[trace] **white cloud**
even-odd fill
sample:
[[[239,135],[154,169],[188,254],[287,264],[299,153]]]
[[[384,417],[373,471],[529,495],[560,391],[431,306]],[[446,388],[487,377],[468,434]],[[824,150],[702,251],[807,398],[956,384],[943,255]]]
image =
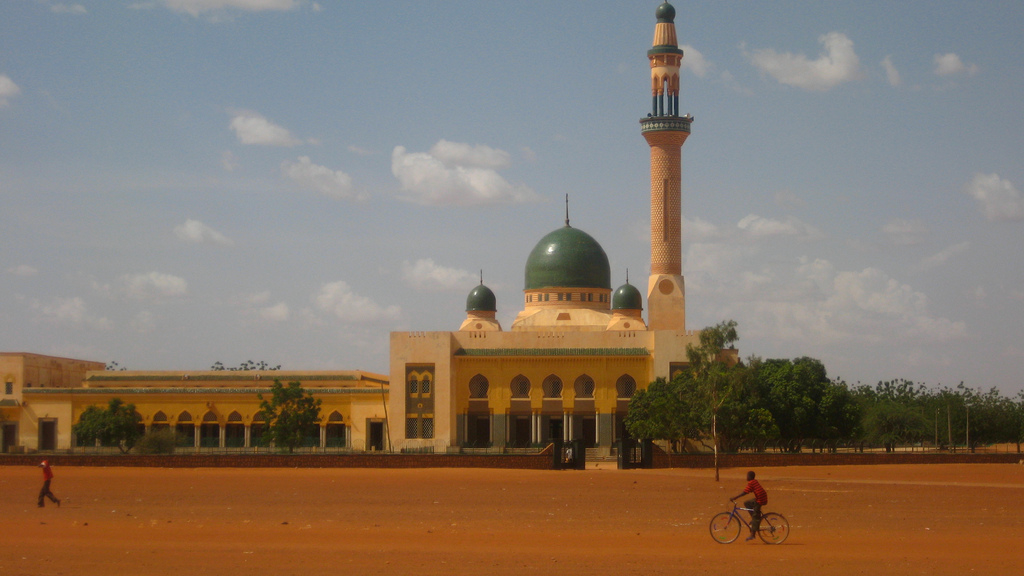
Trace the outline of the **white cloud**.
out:
[[[682,69],[688,69],[701,79],[714,67],[711,63],[707,61],[701,52],[689,45],[684,45],[679,47],[683,50],[684,54],[681,66]]]
[[[181,296],[187,294],[187,282],[182,278],[172,275],[154,271],[148,273],[125,275],[120,278],[121,287],[128,296],[142,300],[147,300]]]
[[[934,71],[936,75],[943,76],[951,76],[965,74],[971,76],[977,73],[978,67],[973,64],[965,64],[957,54],[953,53],[937,54],[934,57]]]
[[[260,317],[269,321],[279,322],[288,321],[290,314],[290,310],[286,302],[281,302],[272,306],[261,308],[259,312]]]
[[[818,38],[825,51],[815,60],[809,60],[804,54],[778,53],[771,49],[758,49],[747,55],[752,64],[762,72],[774,78],[781,83],[807,90],[826,91],[842,83],[858,79],[861,75],[859,60],[853,49],[853,42],[844,34],[837,32],[830,32]]]
[[[991,221],[1018,221],[1024,219],[1024,199],[1013,183],[1008,180],[1000,178],[998,174],[978,174],[964,187],[964,192],[975,199],[981,212]]]
[[[506,161],[507,153],[484,146],[470,146],[441,141],[428,153],[407,152],[403,146],[395,146],[392,155],[392,173],[400,181],[404,199],[423,205],[484,205],[531,202],[539,200],[539,196],[529,187],[519,184],[511,184],[496,172],[495,167]]]
[[[170,9],[177,12],[182,12],[195,16],[206,13],[231,9],[256,12],[265,11],[287,11],[297,8],[300,3],[296,0],[161,0]]]
[[[38,274],[38,270],[34,267],[27,265],[21,265],[15,266],[7,269],[7,272],[16,276],[25,277],[29,277],[34,276]]]
[[[439,289],[446,290],[464,288],[468,290],[475,285],[478,279],[474,273],[467,271],[438,265],[431,259],[419,259],[415,263],[403,262],[403,277],[409,284],[417,288],[430,290]]]
[[[314,190],[327,196],[340,199],[353,198],[358,198],[353,189],[351,177],[342,171],[336,171],[329,168],[312,163],[309,157],[303,156],[298,158],[298,162],[286,161],[282,162],[281,169],[285,176],[304,188]]]
[[[356,294],[343,280],[323,285],[313,298],[316,305],[320,310],[333,314],[342,321],[356,323],[398,318],[402,310],[397,306],[382,307],[369,298]]]
[[[252,112],[239,112],[233,117],[230,126],[240,143],[248,145],[260,145],[290,147],[302,144],[301,140],[297,139],[286,129],[271,122],[259,114]]]
[[[902,84],[902,80],[899,72],[893,63],[892,64],[891,56],[888,55],[882,60],[881,65],[886,73],[887,80],[890,85],[895,87]]]
[[[8,100],[20,94],[21,90],[7,75],[0,74],[0,107],[4,107],[8,105]]]
[[[794,217],[788,217],[784,220],[774,220],[751,214],[740,220],[737,224],[738,228],[752,238],[785,237],[793,237],[806,240],[822,237],[822,233],[817,228],[805,223]]]
[[[928,232],[927,226],[919,220],[910,220],[897,218],[891,220],[883,227],[882,231],[890,240],[893,244],[900,245],[914,245],[919,244]]]
[[[184,223],[174,228],[174,234],[180,239],[187,242],[196,243],[204,243],[211,242],[223,245],[232,245],[233,241],[217,231],[198,220],[189,219]]]
[[[463,143],[450,142],[443,139],[431,147],[429,154],[441,162],[447,167],[452,168],[460,166],[468,166],[496,170],[508,167],[511,163],[511,157],[507,152],[484,145],[471,145]]]
[[[965,241],[957,244],[952,245],[924,259],[920,264],[918,269],[925,270],[937,267],[943,265],[956,256],[966,253],[970,247],[970,242]]]
[[[50,6],[50,11],[55,13],[72,14],[86,14],[87,12],[86,8],[80,4],[55,4]]]
[[[32,301],[32,308],[41,314],[44,320],[61,324],[67,324],[105,330],[112,328],[112,323],[104,317],[97,317],[89,312],[85,303],[80,297],[66,298],[58,297],[48,304],[37,301]]]
[[[683,234],[687,241],[694,241],[699,242],[719,238],[723,236],[721,229],[717,225],[699,218],[691,219],[684,218],[683,225]],[[643,240],[649,240],[650,229],[648,224],[646,231],[647,235]]]

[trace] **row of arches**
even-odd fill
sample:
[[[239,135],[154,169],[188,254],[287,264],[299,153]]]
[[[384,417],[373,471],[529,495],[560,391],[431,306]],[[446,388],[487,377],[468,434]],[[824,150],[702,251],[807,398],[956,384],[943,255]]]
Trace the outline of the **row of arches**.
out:
[[[508,383],[512,399],[525,399],[530,398],[533,391],[533,386],[529,378],[519,373]],[[596,386],[594,379],[586,373],[576,378],[573,384],[574,399],[593,399],[595,394]],[[563,398],[563,381],[557,375],[551,374],[544,378],[541,384],[540,391],[544,399],[558,399]],[[489,397],[490,387],[489,380],[481,374],[476,374],[470,380],[468,386],[470,399],[485,399]],[[616,379],[616,398],[623,399],[631,399],[637,389],[636,379],[627,374],[623,374]]]

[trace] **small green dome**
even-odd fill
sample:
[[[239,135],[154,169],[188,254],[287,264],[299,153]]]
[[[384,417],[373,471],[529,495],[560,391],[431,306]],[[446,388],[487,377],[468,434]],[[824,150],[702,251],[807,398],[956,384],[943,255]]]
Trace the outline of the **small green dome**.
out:
[[[533,249],[528,257],[525,269],[525,290],[559,287],[610,289],[610,268],[607,256],[600,244],[587,233],[567,225],[544,236]]]
[[[674,7],[667,1],[661,4],[656,10],[656,17],[658,22],[669,23],[673,23],[676,13]]]
[[[615,290],[612,295],[611,302],[611,310],[643,310],[642,296],[639,290],[627,282]]]
[[[468,295],[466,303],[466,311],[496,311],[496,298],[494,294],[489,288],[482,284],[480,284],[473,289]]]

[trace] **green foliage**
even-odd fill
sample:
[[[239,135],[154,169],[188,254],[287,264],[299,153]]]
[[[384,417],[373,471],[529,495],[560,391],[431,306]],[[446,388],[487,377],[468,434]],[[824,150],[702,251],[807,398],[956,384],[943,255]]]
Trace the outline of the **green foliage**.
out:
[[[136,412],[134,404],[125,404],[118,398],[114,398],[109,401],[108,407],[104,409],[97,406],[89,406],[81,415],[78,422],[71,428],[79,440],[87,443],[99,440],[102,445],[116,445],[123,454],[130,451],[140,435],[139,426],[142,417]]]
[[[264,361],[256,362],[248,360],[236,367],[225,367],[223,363],[217,360],[211,367],[210,370],[215,371],[276,371],[281,369],[281,365],[271,365]]]
[[[268,442],[272,441],[280,448],[287,448],[289,452],[293,452],[295,448],[303,445],[304,438],[316,435],[321,418],[320,413],[321,400],[315,399],[301,387],[301,383],[296,381],[284,385],[276,378],[271,389],[271,400],[265,400],[262,394],[257,394],[260,401],[260,411],[265,419],[267,426],[263,434],[264,441]]]
[[[678,377],[669,382],[661,378],[650,384],[647,389],[638,391],[630,401],[624,424],[630,435],[635,438],[650,439],[663,439],[675,442],[699,436],[700,424],[699,404],[692,397],[693,386],[686,386],[693,381]]]
[[[178,441],[176,432],[168,427],[148,432],[136,443],[137,452],[144,454],[172,454]]]

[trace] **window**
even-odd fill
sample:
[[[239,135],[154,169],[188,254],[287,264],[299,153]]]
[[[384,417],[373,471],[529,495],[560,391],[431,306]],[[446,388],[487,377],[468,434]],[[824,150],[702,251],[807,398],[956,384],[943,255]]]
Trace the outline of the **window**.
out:
[[[617,398],[624,399],[632,398],[636,391],[637,386],[634,378],[627,374],[619,377],[616,383]]]
[[[421,383],[420,392],[423,395],[429,395],[431,386],[430,385],[430,379],[425,378]]]
[[[584,374],[577,378],[574,384],[575,398],[583,398],[590,399],[594,398],[595,384],[594,380],[588,375]]]
[[[5,394],[8,395],[12,395],[13,393],[13,382],[5,382]]]
[[[475,399],[488,398],[489,382],[483,375],[477,374],[470,380],[469,385],[470,398]]]
[[[408,395],[415,395],[419,393],[418,385],[418,381],[414,378],[408,382]]]
[[[512,398],[529,398],[530,386],[530,381],[524,376],[520,374],[513,379],[510,385]]]
[[[550,399],[557,398],[561,398],[563,385],[561,379],[553,373],[544,379],[542,386],[544,397]]]

